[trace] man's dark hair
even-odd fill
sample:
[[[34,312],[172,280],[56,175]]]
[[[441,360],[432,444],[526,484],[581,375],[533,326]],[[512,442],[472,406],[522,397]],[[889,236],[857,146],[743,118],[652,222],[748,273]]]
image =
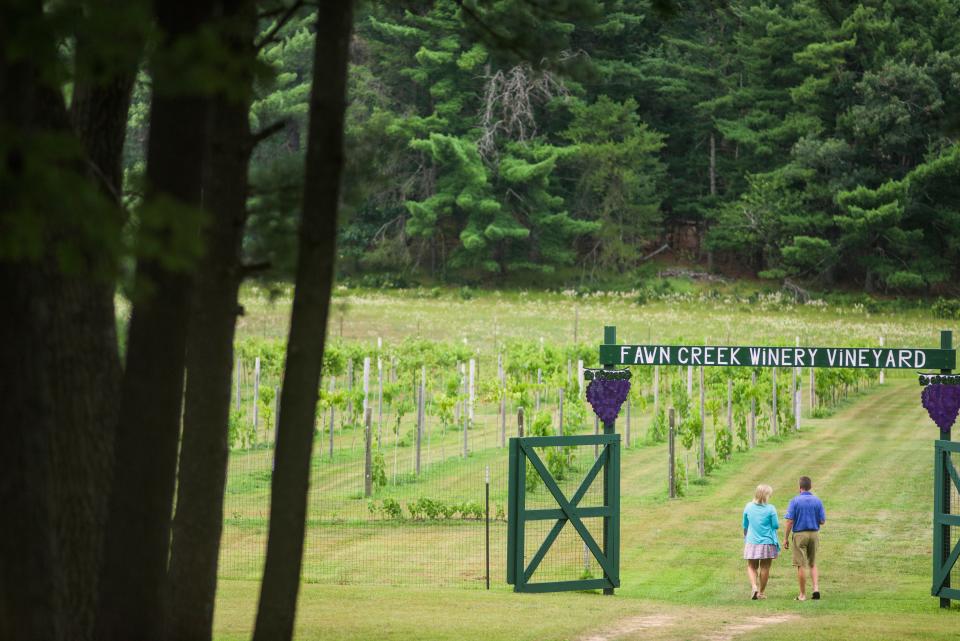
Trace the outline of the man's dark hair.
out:
[[[801,476],[799,479],[799,486],[802,491],[809,491],[812,487],[812,482],[809,476]]]

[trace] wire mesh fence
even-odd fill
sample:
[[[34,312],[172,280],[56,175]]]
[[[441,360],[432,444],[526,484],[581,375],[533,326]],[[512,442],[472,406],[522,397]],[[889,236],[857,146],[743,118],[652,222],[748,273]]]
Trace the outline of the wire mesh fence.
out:
[[[459,349],[428,357],[406,354],[399,357],[384,351],[368,356],[333,352],[328,356],[316,418],[302,575],[306,582],[486,586],[486,525],[489,529],[490,584],[502,585],[506,582],[507,440],[516,435],[598,434],[600,427],[585,403],[582,369],[594,364],[577,358],[579,352],[556,352],[548,359],[543,344],[490,356]],[[714,368],[703,380],[686,367],[635,368],[632,391],[618,424],[626,445],[663,442],[666,407],[685,405],[684,422],[699,435],[699,420],[707,421],[707,451],[722,459],[722,447],[747,449],[756,441],[794,423],[793,384],[774,385],[768,372]],[[230,426],[230,451],[219,573],[225,579],[259,579],[262,574],[268,529],[275,434],[281,389],[282,347],[261,344],[238,348]],[[603,576],[599,567],[573,528],[565,526],[532,580],[554,581]],[[573,495],[598,454],[592,445],[543,454],[566,496]],[[854,384],[840,377],[823,377],[804,412],[814,414]],[[528,508],[556,508],[556,502],[535,475],[529,475]],[[554,521],[531,522],[525,544],[528,558],[534,554]],[[583,507],[602,505],[602,483],[597,479],[580,502]],[[691,475],[696,465],[696,447],[687,443],[678,455]],[[595,539],[601,540],[602,518],[584,519]],[[793,376],[799,388],[807,377]],[[489,506],[486,501],[486,480],[489,473]],[[517,413],[526,408],[522,427]],[[780,380],[790,380],[788,367]]]

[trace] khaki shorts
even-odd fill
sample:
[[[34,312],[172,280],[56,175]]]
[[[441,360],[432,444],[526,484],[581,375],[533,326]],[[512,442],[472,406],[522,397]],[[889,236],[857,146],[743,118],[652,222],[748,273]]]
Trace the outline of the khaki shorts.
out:
[[[819,541],[819,536],[817,531],[802,531],[793,533],[792,549],[792,565],[802,567],[810,567],[816,565],[816,557]]]

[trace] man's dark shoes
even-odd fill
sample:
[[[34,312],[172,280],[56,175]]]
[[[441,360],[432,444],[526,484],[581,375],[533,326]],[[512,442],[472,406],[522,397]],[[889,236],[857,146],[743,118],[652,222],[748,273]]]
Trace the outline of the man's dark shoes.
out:
[[[818,591],[814,591],[812,595],[812,599],[815,600],[820,600],[820,592]]]

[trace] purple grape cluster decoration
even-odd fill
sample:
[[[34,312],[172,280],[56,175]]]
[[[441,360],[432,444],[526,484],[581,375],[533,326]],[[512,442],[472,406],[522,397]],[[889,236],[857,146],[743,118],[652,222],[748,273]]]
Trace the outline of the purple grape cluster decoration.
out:
[[[931,418],[943,432],[948,432],[956,420],[960,409],[960,385],[954,384],[929,384],[924,387],[921,396],[922,404]]]
[[[630,389],[629,370],[613,370],[609,371],[597,370],[593,372],[593,379],[588,385],[586,391],[586,398],[601,421],[606,424],[615,421]]]

